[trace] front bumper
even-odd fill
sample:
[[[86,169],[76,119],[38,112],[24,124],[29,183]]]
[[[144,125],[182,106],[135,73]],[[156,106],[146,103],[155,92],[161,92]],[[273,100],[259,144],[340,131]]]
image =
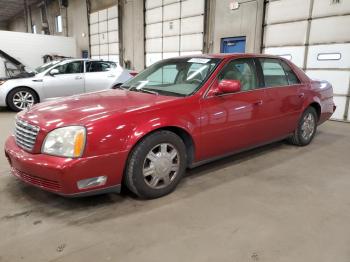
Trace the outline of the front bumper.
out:
[[[120,187],[124,168],[124,164],[127,156],[127,152],[119,152],[111,154],[98,156],[78,158],[73,159],[46,155],[44,154],[32,154],[25,151],[16,145],[15,138],[12,136],[7,139],[5,146],[5,154],[11,166],[11,173],[23,181],[27,183],[45,190],[61,195],[69,197],[74,197],[113,192],[120,192]],[[84,179],[96,177],[99,176],[107,176],[106,184],[99,186],[78,190],[77,182]]]

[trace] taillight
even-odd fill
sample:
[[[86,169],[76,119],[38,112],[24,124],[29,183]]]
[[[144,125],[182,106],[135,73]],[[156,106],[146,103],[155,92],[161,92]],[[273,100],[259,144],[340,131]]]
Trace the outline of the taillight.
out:
[[[138,73],[136,71],[132,71],[128,73],[130,73],[130,76],[131,74],[134,78]]]

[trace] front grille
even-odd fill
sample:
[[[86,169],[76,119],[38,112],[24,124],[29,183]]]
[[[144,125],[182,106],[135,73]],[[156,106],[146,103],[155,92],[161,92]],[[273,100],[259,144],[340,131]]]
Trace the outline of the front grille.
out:
[[[39,127],[30,124],[24,121],[18,119],[16,120],[15,133],[15,137],[17,145],[26,150],[31,151],[33,150],[39,130]]]
[[[19,178],[28,183],[45,189],[45,188],[50,190],[57,191],[61,191],[62,189],[62,185],[57,181],[39,177],[27,174],[27,173],[22,172],[19,170],[15,168],[12,168],[12,174]]]

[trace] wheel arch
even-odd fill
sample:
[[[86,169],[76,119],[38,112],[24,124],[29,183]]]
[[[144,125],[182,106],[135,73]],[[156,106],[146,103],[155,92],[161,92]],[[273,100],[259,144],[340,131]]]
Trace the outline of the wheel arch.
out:
[[[317,114],[317,121],[319,121],[321,116],[321,105],[317,102],[313,101],[315,102],[310,103],[309,106],[310,107],[314,108]]]
[[[24,86],[25,85],[21,86],[17,86],[13,88],[8,91],[6,96],[6,100],[5,100],[8,107],[8,102],[9,94],[13,91],[19,88],[25,88],[29,89],[34,92],[38,99],[38,104],[41,100],[39,93],[34,89],[28,86]]]
[[[188,131],[181,127],[170,125],[166,125],[168,126],[163,126],[149,131],[149,132],[145,133],[135,141],[134,142],[130,148],[127,159],[129,159],[130,156],[132,152],[140,142],[147,138],[150,135],[156,132],[164,130],[172,132],[178,136],[180,137],[180,138],[184,143],[186,148],[187,158],[187,166],[188,166],[194,161],[195,151],[195,143],[193,139],[193,138]]]

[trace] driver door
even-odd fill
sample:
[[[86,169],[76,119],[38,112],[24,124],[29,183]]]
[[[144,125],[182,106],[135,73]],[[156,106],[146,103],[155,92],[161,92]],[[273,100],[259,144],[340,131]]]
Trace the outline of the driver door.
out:
[[[43,86],[46,99],[47,98],[61,97],[84,93],[85,88],[84,87],[84,69],[82,61],[73,61],[58,65],[53,69],[57,69],[60,73],[53,75],[47,74],[43,79]]]
[[[241,84],[241,91],[236,93],[229,93],[217,95],[209,90],[208,94],[201,100],[201,150],[202,154],[201,159],[207,159],[228,154],[263,143],[265,140],[268,127],[264,124],[267,117],[265,104],[266,100],[266,90],[261,87],[261,80],[258,76],[254,60],[250,58],[236,59],[229,62],[220,73],[215,81],[212,85],[211,90],[222,80],[239,80]]]

